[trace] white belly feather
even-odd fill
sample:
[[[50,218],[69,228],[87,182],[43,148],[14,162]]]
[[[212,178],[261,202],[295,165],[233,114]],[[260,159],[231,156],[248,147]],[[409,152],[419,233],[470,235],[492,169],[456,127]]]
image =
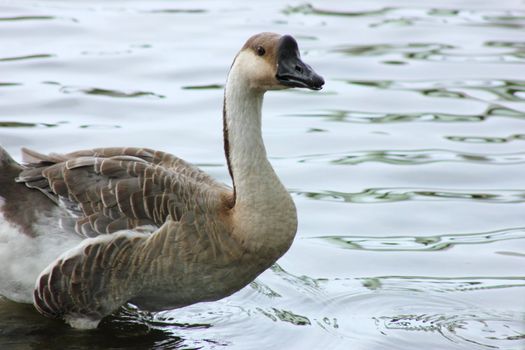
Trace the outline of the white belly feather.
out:
[[[52,223],[47,219],[42,218],[35,223],[39,235],[31,237],[12,224],[6,221],[0,210],[0,295],[17,302],[32,303],[32,295],[36,280],[41,271],[61,254],[78,244],[83,239],[75,234],[62,231],[58,226],[56,221]],[[0,197],[0,209],[4,199]]]

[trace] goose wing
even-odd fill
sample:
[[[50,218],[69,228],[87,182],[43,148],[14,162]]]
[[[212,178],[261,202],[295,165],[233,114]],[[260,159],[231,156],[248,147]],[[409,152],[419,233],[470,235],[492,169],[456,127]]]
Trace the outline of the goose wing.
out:
[[[110,235],[103,235],[86,240],[80,245],[68,251],[52,263],[38,276],[37,281],[33,294],[33,304],[40,313],[50,318],[64,318],[73,328],[96,328],[100,319],[115,310],[129,300],[140,286],[141,274],[137,277],[136,270],[142,268],[135,264],[132,258],[132,252],[137,250],[146,241],[146,234],[130,231],[125,231]]]
[[[218,183],[202,171],[179,158],[167,153],[143,148],[99,148],[66,154],[56,154],[44,155],[27,149],[23,150],[24,160],[31,162],[20,174],[16,181],[25,183],[28,187],[39,189],[58,204],[66,207],[76,218],[75,232],[88,237],[150,225],[159,227],[170,217],[176,221],[186,212],[212,199],[216,199],[229,192],[227,186]]]
[[[75,328],[95,328],[102,317],[111,313],[128,301],[139,301],[138,305],[145,301],[154,309],[165,309],[188,305],[191,293],[198,300],[203,295],[203,291],[194,290],[190,293],[178,290],[183,280],[182,276],[190,272],[205,261],[207,266],[218,268],[238,264],[243,255],[238,242],[225,233],[211,239],[209,232],[198,218],[188,212],[177,222],[168,219],[154,234],[150,235],[134,231],[123,231],[110,235],[102,235],[84,240],[80,245],[64,253],[39,274],[34,291],[34,304],[40,313],[52,318],[63,318]],[[202,278],[209,278],[204,271]]]

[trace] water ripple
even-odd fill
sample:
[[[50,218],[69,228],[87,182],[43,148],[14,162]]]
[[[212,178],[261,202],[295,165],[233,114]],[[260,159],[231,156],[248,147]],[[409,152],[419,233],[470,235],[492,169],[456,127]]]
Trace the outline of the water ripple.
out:
[[[480,100],[468,94],[468,90],[478,90],[490,93],[495,97],[500,100],[515,102],[520,102],[525,101],[525,80],[508,80],[486,79],[480,79],[478,80],[465,80],[443,81],[429,80],[425,81],[381,80],[347,80],[349,84],[399,91],[416,91],[426,96],[437,97],[458,98],[463,99],[467,98]]]
[[[82,55],[89,56],[110,56],[129,55],[134,53],[139,50],[150,49],[153,47],[149,44],[131,44],[123,47],[111,47],[111,49],[101,50],[83,50],[79,53]]]
[[[45,127],[47,128],[54,127],[58,126],[58,123],[31,123],[25,122],[5,121],[0,121],[0,128],[30,128]]]
[[[461,277],[388,276],[376,277],[340,278],[318,281],[329,297],[325,299],[323,310],[317,314],[316,323],[332,338],[351,340],[356,337],[361,340],[361,344],[368,344],[367,348],[381,348],[398,349],[417,348],[421,343],[429,345],[436,341],[442,347],[444,342],[438,337],[446,337],[452,349],[454,344],[462,349],[473,344],[480,344],[494,346],[498,345],[506,349],[519,349],[525,337],[523,331],[525,313],[508,310],[485,308],[457,300],[462,295],[489,291],[506,292],[511,288],[525,288],[525,278],[504,276],[496,277],[475,276]],[[321,322],[326,320],[332,327],[323,327]],[[438,338],[429,339],[429,333],[434,333]],[[352,319],[359,322],[351,322],[347,313],[352,313]],[[404,332],[411,331],[410,335],[396,333],[400,331]],[[397,336],[401,342],[393,341]],[[370,329],[371,322],[375,329]],[[380,334],[387,337],[377,337]]]
[[[324,297],[323,293],[323,289],[321,287],[321,283],[325,280],[321,279],[316,279],[305,275],[297,276],[285,270],[278,264],[274,264],[271,268],[271,271],[279,278],[287,283],[295,292],[308,297],[314,300],[318,300]]]
[[[206,348],[214,348],[217,346],[227,346],[232,345],[230,339],[225,339],[224,335],[219,332],[214,331],[215,328],[225,324],[235,325],[246,324],[252,319],[255,313],[260,314],[257,310],[252,310],[242,306],[232,305],[221,301],[216,303],[205,303],[195,304],[184,308],[153,313],[146,322],[152,327],[172,333],[172,337],[182,339],[179,345],[185,348],[195,349]]]
[[[92,95],[109,97],[118,98],[125,98],[148,97],[152,97],[161,99],[166,97],[165,96],[151,92],[145,91],[136,91],[124,92],[124,91],[108,89],[92,87],[87,88],[71,86],[62,86],[59,91],[66,94],[78,93],[82,93],[88,95]]]
[[[36,59],[49,58],[53,57],[56,55],[48,54],[32,54],[34,55],[30,55],[11,57],[6,57],[0,58],[0,62],[5,62],[16,61],[27,60]]]
[[[36,123],[24,122],[4,121],[0,121],[0,128],[52,128],[60,126],[66,124],[71,124],[67,121],[59,121],[55,123]],[[81,124],[76,127],[83,129],[117,129],[122,127],[119,125],[109,124]]]
[[[126,308],[120,310],[102,321],[97,330],[80,332],[59,321],[45,318],[36,312],[32,305],[15,303],[7,300],[0,299],[0,315],[3,322],[0,339],[0,349],[47,349],[64,348],[64,344],[75,344],[75,348],[89,349],[94,350],[131,348],[136,349],[173,349],[180,348],[181,339],[172,335],[169,330],[150,326],[136,309]]]
[[[207,84],[205,85],[195,85],[183,86],[182,89],[187,90],[212,90],[223,89],[225,85],[221,84]]]
[[[260,312],[270,319],[275,322],[278,320],[292,324],[296,326],[302,326],[311,325],[312,323],[308,317],[301,315],[293,313],[292,311],[282,310],[276,308],[272,308],[270,312],[269,311],[258,308]]]
[[[502,276],[492,277],[484,276],[452,277],[404,276],[376,276],[374,277],[364,277],[356,278],[357,281],[361,281],[363,287],[372,290],[377,290],[382,289],[391,291],[408,292],[435,293],[476,292],[486,290],[494,290],[512,288],[525,288],[525,277]]]
[[[396,62],[415,61],[440,62],[479,63],[525,63],[525,50],[519,46],[509,46],[507,52],[501,52],[501,48],[495,52],[471,53],[466,49],[464,49],[450,44],[438,43],[415,42],[403,44],[386,44],[360,45],[346,45],[333,49],[333,52],[341,53],[348,56],[367,57],[373,57],[388,56],[390,60],[395,60]],[[490,46],[486,44],[485,47],[490,48],[496,48],[496,46]]]
[[[495,143],[497,144],[508,143],[514,141],[525,141],[525,134],[514,134],[507,137],[500,137],[478,136],[445,136],[446,139],[452,141],[456,142],[471,143],[486,143],[491,144]]]
[[[462,343],[469,346],[479,346],[486,349],[511,349],[507,346],[521,346],[525,338],[523,330],[523,322],[518,320],[525,318],[525,314],[516,312],[512,313],[480,312],[476,310],[465,310],[461,312],[432,314],[403,314],[392,316],[382,316],[376,318],[378,330],[385,335],[390,335],[394,331],[428,332],[437,333],[454,343]]]
[[[322,118],[329,121],[368,124],[379,124],[409,122],[441,122],[445,123],[458,122],[482,122],[490,118],[497,117],[512,118],[525,120],[525,113],[496,104],[491,104],[481,114],[457,114],[437,112],[394,113],[389,113],[362,111],[336,110],[329,110],[321,113],[301,114],[300,115],[292,114],[288,115],[295,117],[307,117]]]
[[[71,17],[61,17],[46,15],[37,15],[33,16],[20,16],[4,17],[0,17],[0,22],[6,22],[35,21],[39,21],[60,20],[65,20],[63,19],[73,22],[77,22],[79,21],[75,18]]]
[[[0,87],[6,87],[15,86],[19,86],[23,85],[22,83],[14,82],[0,82]]]
[[[508,333],[509,328],[516,330],[523,322],[519,320],[522,314],[515,312],[490,312],[446,298],[442,294],[478,292],[482,290],[498,290],[525,286],[525,277],[435,277],[413,276],[385,276],[329,279],[319,278],[314,279],[293,275],[277,265],[265,277],[274,278],[271,285],[287,289],[282,298],[275,299],[257,288],[245,289],[236,297],[213,303],[204,303],[176,310],[150,314],[131,309],[127,318],[121,314],[102,325],[102,330],[115,329],[121,334],[135,329],[142,333],[145,324],[157,338],[154,348],[163,348],[164,341],[174,347],[207,348],[235,346],[238,339],[256,329],[261,336],[256,341],[275,346],[294,340],[287,336],[290,326],[310,344],[329,346],[356,339],[366,343],[391,340],[395,334],[386,339],[377,335],[400,331],[423,332],[434,332],[443,336],[441,329],[445,323],[456,330],[461,338],[455,339],[455,343],[462,342],[480,341],[481,334],[476,327],[462,328],[465,323],[459,322],[467,317],[471,320],[486,321],[486,328],[493,340],[509,345],[522,339],[520,334]],[[300,296],[305,296],[320,308],[304,307],[308,303]],[[126,329],[120,329],[119,321],[131,323]],[[264,339],[265,332],[271,330],[272,337]],[[319,293],[324,293],[323,299],[319,299]],[[348,318],[349,311],[354,317]],[[252,293],[260,294],[261,299]]]
[[[174,8],[170,8],[168,9],[159,9],[144,11],[145,12],[155,14],[200,14],[205,13],[208,11],[204,9],[188,9]]]
[[[324,8],[310,4],[306,4],[298,6],[290,6],[282,12],[289,15],[297,14],[322,16],[369,17],[376,17],[381,16],[379,21],[368,24],[370,27],[391,26],[404,26],[427,25],[441,26],[445,25],[449,26],[453,25],[462,26],[482,26],[499,27],[515,29],[519,29],[525,26],[525,12],[521,9],[510,9],[502,10],[447,8],[397,7],[382,7],[374,10],[354,11]]]
[[[341,319],[339,327],[331,332],[349,339],[357,333],[360,338],[374,343],[365,348],[415,349],[424,344],[430,348],[469,349],[475,344],[491,348],[520,349],[524,339],[525,313],[509,310],[504,310],[467,303],[461,300],[466,293],[474,293],[478,296],[480,291],[496,290],[500,293],[507,292],[509,288],[525,288],[525,277],[433,277],[411,276],[384,276],[363,278],[330,280],[325,286],[328,290],[347,291],[332,294],[334,298],[328,299],[323,313]],[[360,322],[349,324],[347,317],[339,317],[349,312]],[[375,330],[369,330],[368,321],[374,322]],[[361,281],[362,287],[356,286],[355,281]],[[441,338],[445,338],[449,343],[445,344]],[[378,333],[386,337],[377,337]]]
[[[58,17],[52,16],[14,16],[12,17],[0,17],[0,21],[24,21],[43,20],[53,20],[57,18]]]
[[[361,236],[325,236],[310,238],[316,240],[321,240],[345,249],[369,251],[439,251],[452,248],[457,245],[478,244],[484,244],[510,240],[525,239],[525,227],[518,227],[486,232],[436,235],[432,236],[385,236],[381,237]]]
[[[502,165],[512,165],[525,163],[525,152],[492,154],[484,153],[469,153],[457,151],[441,149],[423,149],[421,150],[386,150],[358,151],[341,154],[324,154],[301,156],[299,160],[300,163],[314,162],[319,163],[329,163],[339,165],[355,165],[368,162],[377,162],[398,165],[420,165],[441,162],[455,162],[481,164]]]
[[[333,10],[321,9],[310,4],[303,4],[298,6],[289,6],[282,12],[285,14],[290,15],[294,14],[317,15],[342,16],[349,17],[374,16],[383,15],[396,9],[392,7],[384,7],[376,10],[362,11],[347,11]]]
[[[525,202],[525,190],[491,190],[439,189],[420,188],[422,189],[410,188],[390,187],[388,188],[369,188],[362,191],[353,193],[337,191],[323,191],[315,192],[311,191],[291,190],[290,192],[312,199],[328,201],[352,203],[377,203],[409,201],[461,200],[488,203],[521,203]]]
[[[148,91],[123,91],[114,89],[110,89],[95,87],[83,87],[67,85],[62,85],[61,83],[54,81],[43,81],[42,84],[47,85],[58,86],[61,93],[68,94],[75,94],[79,93],[89,95],[102,96],[116,98],[141,98],[141,97],[161,99],[166,97],[163,95]]]
[[[443,50],[456,48],[454,46],[449,44],[433,43],[409,43],[405,44],[399,44],[395,45],[391,44],[356,45],[350,45],[341,47],[334,51],[343,53],[352,56],[366,56],[364,57],[389,55],[395,53],[401,54],[409,58],[422,58],[430,56],[433,54],[437,54]]]

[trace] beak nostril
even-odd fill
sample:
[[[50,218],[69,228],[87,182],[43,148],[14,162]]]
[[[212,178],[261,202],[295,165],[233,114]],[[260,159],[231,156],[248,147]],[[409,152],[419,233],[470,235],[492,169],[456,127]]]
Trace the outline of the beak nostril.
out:
[[[298,71],[296,72],[302,73],[303,71],[302,67],[298,65],[295,66],[295,71]]]

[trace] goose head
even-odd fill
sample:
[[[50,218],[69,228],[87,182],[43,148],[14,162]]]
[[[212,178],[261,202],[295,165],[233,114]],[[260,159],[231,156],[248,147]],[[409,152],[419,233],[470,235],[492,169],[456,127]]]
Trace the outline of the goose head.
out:
[[[232,67],[240,71],[241,75],[246,79],[250,88],[263,91],[272,90],[277,90],[295,87],[300,88],[307,88],[313,90],[321,90],[325,80],[319,75],[307,64],[302,61],[300,55],[296,40],[291,35],[281,35],[273,33],[260,33],[249,38],[237,56]]]

